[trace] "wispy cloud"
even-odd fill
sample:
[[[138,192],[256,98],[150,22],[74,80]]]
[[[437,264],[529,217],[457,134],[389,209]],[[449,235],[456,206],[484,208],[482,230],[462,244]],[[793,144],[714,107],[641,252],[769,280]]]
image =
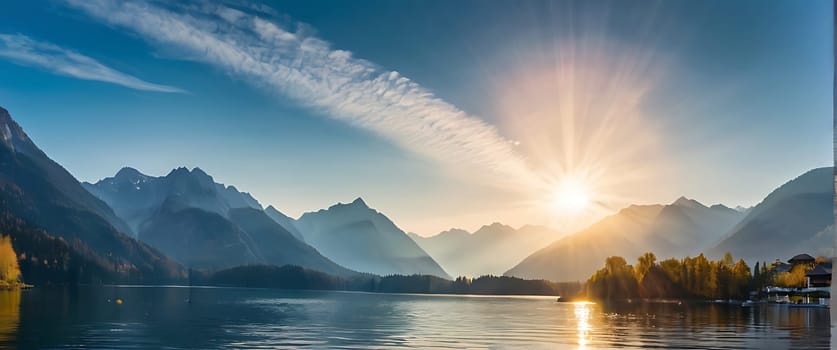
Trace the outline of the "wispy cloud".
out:
[[[22,65],[37,67],[62,75],[80,79],[107,82],[138,90],[178,93],[185,92],[181,88],[151,83],[116,70],[104,65],[92,58],[71,50],[49,43],[36,41],[26,36],[19,34],[0,34],[0,57]]]
[[[201,61],[223,69],[233,76],[250,82],[261,88],[290,97],[331,117],[374,132],[411,151],[458,168],[474,177],[489,175],[494,183],[522,183],[532,176],[524,161],[516,152],[514,142],[503,137],[495,127],[435,96],[432,92],[397,72],[383,69],[368,61],[354,57],[351,52],[332,48],[329,42],[308,34],[304,24],[275,21],[268,17],[277,17],[245,6],[235,7],[205,3],[174,6],[145,1],[67,0],[70,5],[113,26],[126,28],[159,45],[179,50],[183,58]]]

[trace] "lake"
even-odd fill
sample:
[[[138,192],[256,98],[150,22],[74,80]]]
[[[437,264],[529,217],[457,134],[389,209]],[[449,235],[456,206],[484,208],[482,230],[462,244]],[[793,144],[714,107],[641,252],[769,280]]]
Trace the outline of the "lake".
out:
[[[732,305],[623,304],[607,305],[576,303],[557,303],[552,297],[508,297],[394,294],[225,288],[141,287],[84,286],[70,289],[36,289],[14,292],[0,292],[0,348],[104,348],[108,349],[189,348],[352,348],[375,349],[408,348],[554,348],[585,349],[616,348],[713,349],[828,349],[830,342],[830,319],[828,310],[763,306],[750,309]]]

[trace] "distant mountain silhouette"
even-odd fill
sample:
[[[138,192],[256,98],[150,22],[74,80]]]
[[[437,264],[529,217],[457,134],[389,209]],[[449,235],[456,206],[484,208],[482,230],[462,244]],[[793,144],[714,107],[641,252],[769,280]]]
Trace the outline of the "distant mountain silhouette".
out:
[[[543,278],[558,281],[585,280],[602,265],[606,257],[615,255],[622,256],[631,261],[645,252],[654,252],[659,258],[678,257],[697,254],[706,249],[740,220],[743,214],[720,204],[708,207],[696,201],[682,197],[668,205],[633,205],[621,210],[616,214],[606,217],[583,230],[560,239],[528,256],[516,266],[507,271],[505,275],[526,278]]]
[[[731,229],[723,239],[709,251],[710,255],[718,257],[728,251],[751,262],[759,260],[770,261],[777,258],[783,259],[796,253],[805,252],[817,255],[834,256],[834,176],[832,167],[825,167],[811,170],[784,184],[772,192],[761,202],[750,210],[744,219]]]
[[[4,109],[0,108],[0,197],[0,234],[11,236],[17,253],[26,258],[20,261],[24,279],[36,283],[69,283],[82,282],[93,283],[127,281],[171,281],[184,277],[184,271],[180,266],[157,251],[123,233],[130,232],[129,228],[106,204],[87,192],[75,178],[41,151]]]
[[[347,276],[356,273],[336,264],[299,239],[291,232],[269,217],[268,213],[283,215],[274,209],[266,213],[255,199],[247,193],[240,192],[234,187],[216,183],[212,177],[197,167],[190,171],[183,167],[172,170],[167,176],[157,177],[145,175],[133,168],[123,168],[115,176],[101,180],[94,184],[85,184],[86,188],[112,206],[118,215],[122,216],[137,233],[139,239],[150,244],[187,266],[197,268],[220,269],[249,264],[297,265],[341,276]]]
[[[726,232],[743,218],[745,214],[720,204],[713,205],[708,207],[697,201],[681,197],[670,205],[663,206],[644,236],[638,243],[645,246],[648,251],[669,257],[694,256],[705,251],[721,238]]]
[[[512,227],[496,223],[482,227],[472,234],[464,230],[458,229],[451,229],[430,237],[422,237],[411,233],[412,238],[450,273],[456,276],[465,276],[476,277],[484,275],[500,275],[519,262],[528,255],[553,241],[559,236],[558,232],[545,227],[527,225],[517,230]]]
[[[323,210],[303,214],[296,223],[308,243],[339,264],[357,271],[383,275],[394,274],[426,274],[447,278],[451,278],[434,260],[388,218],[382,214],[368,207],[362,199],[359,198],[348,204],[339,203]]]

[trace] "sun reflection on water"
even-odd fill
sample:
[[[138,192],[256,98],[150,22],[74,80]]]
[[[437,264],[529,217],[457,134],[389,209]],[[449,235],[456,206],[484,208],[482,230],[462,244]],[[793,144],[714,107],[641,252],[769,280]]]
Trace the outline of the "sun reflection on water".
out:
[[[578,345],[578,349],[586,349],[588,344],[591,342],[592,338],[591,332],[592,328],[589,321],[591,316],[590,303],[586,302],[578,302],[573,304],[575,304],[574,313],[577,324]]]

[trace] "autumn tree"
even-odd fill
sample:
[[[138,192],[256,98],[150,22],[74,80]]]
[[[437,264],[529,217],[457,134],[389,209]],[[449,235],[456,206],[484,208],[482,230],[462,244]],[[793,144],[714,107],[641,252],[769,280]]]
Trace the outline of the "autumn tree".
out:
[[[660,262],[659,265],[660,267],[670,280],[676,284],[683,284],[685,280],[685,270],[683,269],[683,265],[681,261],[677,259],[673,258],[669,258]]]
[[[632,267],[621,257],[616,256],[608,257],[605,262],[605,267],[597,271],[588,281],[587,287],[588,297],[599,299],[622,299],[636,296],[650,298],[742,299],[747,297],[749,289],[754,283],[753,274],[747,264],[741,259],[737,261],[728,253],[722,259],[715,261],[710,260],[701,254],[694,258],[687,257],[680,260],[672,258],[657,262],[654,253],[645,253],[637,259],[637,265]]]
[[[805,273],[811,269],[810,265],[801,264],[797,264],[792,267],[790,271],[786,272],[779,273],[775,275],[775,282],[777,286],[782,287],[794,288],[806,286],[807,280]]]
[[[617,256],[611,256],[606,259],[604,268],[595,272],[588,281],[587,286],[587,295],[593,298],[603,300],[608,300],[628,298],[632,298],[638,296],[638,284],[633,267],[627,263],[624,258]]]
[[[9,236],[0,236],[0,281],[10,284],[17,283],[20,277],[20,271],[17,256],[13,249],[12,242]]]
[[[647,252],[638,258],[638,263],[635,269],[637,281],[642,281],[643,277],[648,271],[651,267],[655,266],[656,261],[656,257],[652,252]]]
[[[732,281],[733,287],[731,290],[731,296],[746,296],[749,287],[753,278],[751,271],[749,267],[743,259],[739,259],[733,267],[732,272]]]

